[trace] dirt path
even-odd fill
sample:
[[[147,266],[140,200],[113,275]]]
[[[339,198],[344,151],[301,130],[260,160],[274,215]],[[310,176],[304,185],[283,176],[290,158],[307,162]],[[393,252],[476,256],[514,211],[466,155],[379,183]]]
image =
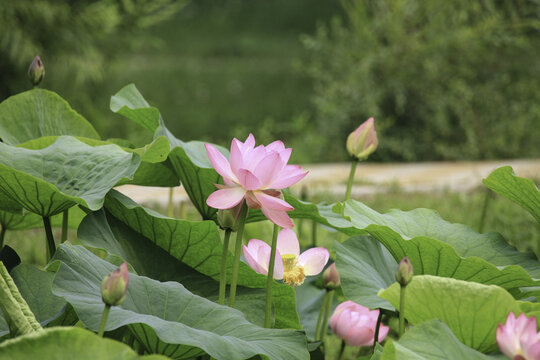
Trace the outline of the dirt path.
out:
[[[459,192],[467,191],[481,185],[481,181],[492,171],[500,166],[511,165],[518,176],[533,178],[536,180],[540,178],[540,159],[533,159],[529,160],[510,160],[471,162],[396,163],[382,164],[360,164],[357,168],[352,197],[386,191],[392,187],[398,187],[403,191],[412,192],[452,191]],[[303,168],[311,172],[299,184],[294,186],[292,190],[298,192],[301,186],[306,186],[310,192],[322,191],[334,194],[344,194],[350,167],[349,163],[326,164],[304,165]],[[168,188],[150,187],[142,187],[130,185],[124,185],[116,189],[140,203],[158,203],[164,205],[168,202]],[[175,201],[187,200],[187,196],[182,186],[174,189]]]

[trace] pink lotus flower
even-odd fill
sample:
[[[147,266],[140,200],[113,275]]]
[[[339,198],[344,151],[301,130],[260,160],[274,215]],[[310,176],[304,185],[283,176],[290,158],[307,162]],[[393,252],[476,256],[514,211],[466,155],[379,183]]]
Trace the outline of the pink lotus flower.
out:
[[[223,177],[225,185],[216,185],[219,189],[210,195],[207,199],[207,206],[219,209],[228,209],[240,204],[244,197],[249,208],[260,209],[267,218],[274,223],[284,228],[291,228],[293,224],[286,212],[295,209],[279,197],[282,193],[278,190],[289,187],[299,181],[308,173],[302,171],[301,167],[296,165],[287,165],[292,149],[286,148],[281,141],[276,141],[266,146],[260,145],[255,147],[255,138],[251,133],[244,143],[235,138],[231,143],[230,156],[230,163],[213,145],[205,144],[208,156],[215,170]]]
[[[378,141],[377,134],[375,130],[374,120],[373,116],[363,123],[354,131],[347,137],[346,147],[350,155],[358,159],[362,160],[367,158],[371,154],[375,151],[378,145]]]
[[[277,240],[276,256],[273,275],[274,279],[283,279],[284,282],[292,286],[299,286],[304,282],[305,276],[317,275],[321,272],[328,261],[329,257],[329,253],[327,249],[322,247],[312,248],[300,254],[300,246],[296,234],[290,229],[284,229],[279,232]],[[270,258],[271,247],[266,243],[257,239],[251,239],[247,246],[243,245],[243,253],[249,265],[257,272],[261,274],[267,275]]]
[[[505,325],[499,323],[496,333],[496,338],[501,352],[513,360],[540,360],[540,333],[537,333],[537,322],[535,317],[527,318],[523,313],[516,318],[513,312],[509,312]]]
[[[376,326],[379,310],[371,310],[352,301],[347,301],[338,305],[330,319],[330,326],[333,332],[340,338],[345,341],[347,345],[354,346],[369,346],[373,345]],[[389,327],[381,324],[378,336],[378,341],[381,342],[388,335]]]

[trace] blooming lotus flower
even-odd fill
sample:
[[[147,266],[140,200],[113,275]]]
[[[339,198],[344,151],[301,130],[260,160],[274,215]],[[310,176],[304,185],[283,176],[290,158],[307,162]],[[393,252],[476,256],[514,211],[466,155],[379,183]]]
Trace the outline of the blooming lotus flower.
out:
[[[373,116],[363,123],[354,131],[347,137],[346,147],[350,155],[360,160],[366,159],[367,157],[375,151],[378,145],[378,140],[377,135],[375,129],[374,120]]]
[[[281,194],[280,189],[286,188],[296,183],[308,173],[302,171],[301,167],[296,165],[287,165],[292,149],[286,148],[281,141],[276,141],[266,146],[260,145],[255,147],[255,138],[251,133],[244,143],[235,138],[231,144],[229,162],[213,145],[205,144],[208,156],[214,168],[223,178],[225,185],[215,185],[219,188],[207,198],[207,206],[219,209],[229,209],[239,204],[245,199],[249,208],[260,209],[269,220],[283,228],[291,228],[293,224],[286,212],[295,209],[279,197]]]
[[[501,352],[513,360],[540,360],[540,333],[537,332],[537,322],[535,317],[527,318],[523,313],[516,318],[513,312],[509,312],[505,325],[499,324],[497,328],[496,335],[497,342]]]
[[[292,286],[299,286],[304,282],[305,276],[317,275],[321,272],[328,261],[329,257],[329,253],[327,249],[322,247],[312,248],[300,254],[300,246],[296,234],[290,229],[282,229],[279,233],[277,238],[276,255],[274,266],[274,279],[283,279],[284,282]],[[257,272],[261,274],[267,275],[270,258],[271,247],[266,243],[257,239],[251,239],[247,246],[243,245],[243,253],[246,260],[251,267]]]
[[[333,332],[340,338],[345,341],[347,345],[354,346],[372,346],[374,341],[375,329],[379,314],[379,310],[372,311],[368,308],[351,301],[347,301],[338,305],[330,319],[330,326]],[[387,335],[390,328],[381,324],[378,336],[378,342],[381,342]]]

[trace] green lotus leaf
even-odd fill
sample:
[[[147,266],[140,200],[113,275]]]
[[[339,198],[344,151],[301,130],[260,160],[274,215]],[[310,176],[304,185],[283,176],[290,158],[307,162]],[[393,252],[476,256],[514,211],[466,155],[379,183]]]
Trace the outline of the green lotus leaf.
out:
[[[181,359],[195,356],[203,351],[217,359],[245,359],[258,355],[264,355],[271,359],[309,359],[304,333],[294,330],[264,329],[248,322],[240,311],[216,304],[204,298],[192,294],[180,284],[175,282],[162,282],[130,273],[130,281],[126,298],[121,306],[111,308],[105,329],[109,331],[128,325],[133,333],[149,352],[160,353],[177,359]],[[53,291],[56,295],[64,297],[75,309],[80,319],[86,327],[94,331],[98,329],[104,307],[100,293],[100,286],[102,279],[117,267],[101,259],[83,247],[61,244],[54,258],[62,262],[54,280]]]
[[[536,220],[540,222],[540,191],[532,180],[527,178],[523,178],[516,175],[511,166],[504,166],[493,171],[488,177],[483,180],[483,184],[493,191],[509,199],[522,207],[530,213]]]
[[[444,322],[461,342],[481,352],[490,352],[498,349],[495,334],[498,323],[505,323],[507,317],[510,312],[517,314],[523,312],[521,306],[522,302],[516,300],[506,291],[499,286],[487,285],[465,281],[428,275],[415,276],[406,288],[405,309],[404,313],[405,317],[411,324],[416,325],[432,319],[438,319]],[[396,309],[400,310],[400,286],[397,282],[387,289],[379,292],[379,296],[389,301]],[[536,312],[540,304],[537,303],[534,308]],[[527,308],[531,312],[531,307]]]
[[[6,360],[27,360],[44,359],[67,360],[77,359],[78,360],[135,360],[139,359],[150,360],[164,360],[169,358],[159,355],[154,355],[140,356],[128,346],[124,344],[113,340],[100,337],[90,331],[76,327],[69,328],[51,328],[35,333],[30,334],[6,341],[0,344],[0,358]]]
[[[16,213],[0,210],[0,225],[7,230],[22,230],[38,228],[43,228],[43,221],[42,217],[34,213],[26,211],[26,210],[21,213]],[[78,207],[76,206],[69,209],[68,227],[72,229],[77,229],[79,225],[86,213]],[[62,226],[62,214],[58,214],[51,217],[51,225],[54,227],[58,227]]]
[[[130,84],[124,87],[111,97],[110,104],[110,109],[114,112],[119,114],[137,123],[148,130],[153,133],[159,125],[161,116],[159,111],[156,107],[151,107],[137,89],[134,84]]]
[[[37,138],[45,136],[52,136],[67,135],[98,139],[99,136],[91,124],[69,106],[69,104],[56,93],[46,90],[35,88],[34,89],[12,96],[0,103],[0,137],[3,143],[10,145],[16,145]]]
[[[125,178],[132,178],[140,162],[140,155],[126,152],[116,145],[108,145],[92,147],[72,137],[61,136],[50,146],[40,150],[31,150],[23,148],[15,147],[0,143],[0,190],[27,210],[43,216],[50,216],[61,212],[77,204],[81,205],[92,210],[97,210],[102,206],[104,197],[110,189]]]
[[[118,192],[112,190],[106,198],[105,205],[106,209],[109,213],[135,231],[153,242],[172,256],[193,269],[215,280],[219,280],[221,268],[221,258],[222,244],[219,232],[216,225],[211,221],[194,222],[169,218],[145,208]],[[296,305],[294,289],[287,285],[274,282],[273,293],[273,301],[276,315],[275,322],[275,327],[282,328],[301,328],[296,310]],[[257,273],[245,263],[241,262],[239,272],[238,285],[244,287],[266,289],[267,276]],[[229,252],[227,275],[227,279],[231,279],[233,259],[233,254]]]
[[[398,360],[402,359],[419,360],[453,360],[457,359],[478,360],[483,360],[506,359],[503,355],[486,355],[471,348],[460,342],[448,327],[447,325],[438,320],[431,320],[413,327],[406,332],[398,341],[393,341],[389,340],[385,345],[381,356],[377,359],[386,360]]]

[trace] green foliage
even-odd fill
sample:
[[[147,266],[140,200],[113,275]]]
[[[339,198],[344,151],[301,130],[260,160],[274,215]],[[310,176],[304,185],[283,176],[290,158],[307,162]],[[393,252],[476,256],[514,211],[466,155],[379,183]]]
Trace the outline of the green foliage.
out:
[[[315,83],[314,103],[317,110],[317,130],[321,135],[320,152],[313,155],[332,160],[344,159],[343,138],[371,115],[375,117],[381,145],[372,159],[386,160],[475,159],[539,156],[540,129],[537,124],[540,113],[537,69],[539,65],[537,53],[540,23],[536,15],[540,7],[537,1],[516,2],[488,0],[484,1],[347,0],[343,2],[346,15],[345,20],[335,19],[330,25],[320,26],[315,36],[304,37],[304,44],[310,52],[305,61],[305,69]]]

